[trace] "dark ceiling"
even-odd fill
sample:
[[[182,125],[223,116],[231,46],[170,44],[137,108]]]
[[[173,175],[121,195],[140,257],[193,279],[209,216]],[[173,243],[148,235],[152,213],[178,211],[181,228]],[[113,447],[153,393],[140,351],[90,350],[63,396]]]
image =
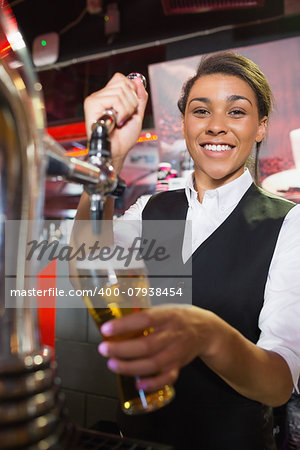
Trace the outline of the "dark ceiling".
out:
[[[105,22],[104,18],[108,5],[113,0],[103,0],[103,8],[101,13],[93,14],[84,11],[87,5],[87,0],[11,0],[10,4],[16,17],[22,33],[30,50],[34,38],[42,33],[55,32],[60,33],[60,48],[59,61],[64,61],[74,58],[144,43],[157,41],[228,24],[241,24],[284,14],[284,0],[266,0],[263,7],[238,8],[190,14],[164,15],[161,0],[121,0],[117,1],[120,13],[120,32],[112,36],[105,36]],[[71,23],[78,21],[72,27]],[[215,0],[216,4],[221,2]]]

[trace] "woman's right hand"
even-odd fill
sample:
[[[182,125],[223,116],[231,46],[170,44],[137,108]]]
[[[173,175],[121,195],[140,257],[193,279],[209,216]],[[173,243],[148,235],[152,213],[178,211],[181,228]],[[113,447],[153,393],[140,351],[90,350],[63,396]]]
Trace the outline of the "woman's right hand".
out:
[[[147,93],[140,78],[130,79],[120,73],[116,73],[102,90],[97,91],[86,98],[84,104],[87,134],[89,139],[91,132],[91,125],[95,122],[102,116],[105,110],[113,108],[116,114],[116,126],[110,135],[112,156],[112,162],[115,169],[119,174],[125,158],[130,149],[135,145],[141,131],[144,113],[148,97]]]

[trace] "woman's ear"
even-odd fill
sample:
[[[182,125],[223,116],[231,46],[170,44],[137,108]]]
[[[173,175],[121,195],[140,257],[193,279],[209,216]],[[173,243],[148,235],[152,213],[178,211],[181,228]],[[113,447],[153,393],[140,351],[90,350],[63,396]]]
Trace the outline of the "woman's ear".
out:
[[[181,124],[182,134],[185,140],[185,127],[184,116],[181,112]]]
[[[256,139],[255,139],[257,143],[260,143],[263,139],[265,135],[267,128],[268,117],[266,116],[264,116],[260,121],[256,137]]]

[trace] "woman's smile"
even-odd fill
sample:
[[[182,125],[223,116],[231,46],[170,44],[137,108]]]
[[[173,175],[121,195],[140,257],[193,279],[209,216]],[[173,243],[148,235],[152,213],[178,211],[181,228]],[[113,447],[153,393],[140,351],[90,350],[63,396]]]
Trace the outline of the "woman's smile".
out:
[[[209,157],[217,158],[221,158],[226,157],[229,153],[229,152],[233,151],[236,147],[233,145],[228,144],[219,142],[209,142],[211,143],[200,144],[200,145],[203,150],[203,152],[206,152]]]

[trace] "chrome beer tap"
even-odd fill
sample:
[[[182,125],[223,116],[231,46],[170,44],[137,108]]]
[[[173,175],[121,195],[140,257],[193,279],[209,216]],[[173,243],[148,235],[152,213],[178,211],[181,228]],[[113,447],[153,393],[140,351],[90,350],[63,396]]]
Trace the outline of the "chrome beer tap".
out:
[[[111,109],[105,111],[101,118],[98,119],[92,126],[92,132],[89,144],[88,161],[100,170],[99,184],[86,184],[84,187],[85,191],[90,195],[90,216],[92,223],[93,232],[96,234],[100,233],[101,229],[101,223],[103,212],[103,205],[104,199],[107,195],[112,194],[118,183],[121,185],[120,178],[119,180],[112,165],[111,154],[111,147],[109,135],[114,128],[116,123],[116,116],[114,111]],[[123,182],[122,184],[125,189],[125,185]]]
[[[104,145],[107,139],[103,139],[97,143],[103,155],[99,159],[99,151],[91,152],[89,163],[66,155],[63,147],[45,133],[46,125],[42,88],[33,69],[30,57],[8,2],[4,1],[0,6],[0,43],[3,50],[0,60],[0,124],[1,134],[0,157],[0,307],[0,449],[64,449],[77,448],[77,432],[66,414],[65,404],[56,376],[55,366],[52,361],[52,350],[41,343],[37,306],[34,298],[21,294],[36,286],[38,267],[36,259],[27,258],[28,243],[40,236],[42,220],[46,174],[60,176],[67,180],[89,186],[88,190],[102,198],[112,192],[117,184],[117,178],[110,163],[110,154],[104,152]],[[105,120],[100,126],[107,127],[106,138],[111,130]]]

